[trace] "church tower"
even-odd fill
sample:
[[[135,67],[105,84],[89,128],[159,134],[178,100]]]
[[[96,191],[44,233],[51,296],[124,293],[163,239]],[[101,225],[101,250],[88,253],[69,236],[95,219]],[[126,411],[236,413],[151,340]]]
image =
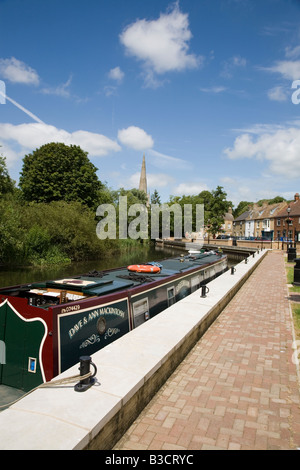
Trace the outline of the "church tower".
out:
[[[145,155],[144,153],[143,158],[141,172],[140,178],[139,189],[141,191],[145,192],[145,193],[147,196],[147,205],[151,204],[150,203],[150,194],[148,194],[147,189],[147,183],[146,170]]]

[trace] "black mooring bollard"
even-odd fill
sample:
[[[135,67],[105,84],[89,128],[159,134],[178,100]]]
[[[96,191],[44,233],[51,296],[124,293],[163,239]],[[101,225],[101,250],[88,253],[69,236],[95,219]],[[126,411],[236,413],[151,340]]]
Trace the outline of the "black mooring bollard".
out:
[[[79,369],[80,373],[80,376],[84,376],[90,373],[90,366],[91,364],[94,368],[94,373],[86,378],[83,379],[75,385],[74,390],[78,392],[83,392],[87,390],[95,383],[96,379],[94,379],[95,376],[97,372],[97,368],[95,364],[91,361],[91,357],[89,356],[81,356],[80,359],[80,365]]]
[[[236,272],[236,268],[232,266],[231,269],[231,275],[232,275]]]
[[[294,278],[293,285],[296,286],[300,286],[300,258],[296,258],[295,261],[296,263],[294,267]]]
[[[245,264],[249,263],[248,262],[248,258],[246,256],[245,260]]]
[[[297,256],[296,248],[292,247],[289,247],[288,250],[288,262],[292,261],[292,262],[296,260]]]
[[[204,298],[205,298],[207,293],[209,292],[209,288],[205,285],[204,284],[201,288],[201,297]]]

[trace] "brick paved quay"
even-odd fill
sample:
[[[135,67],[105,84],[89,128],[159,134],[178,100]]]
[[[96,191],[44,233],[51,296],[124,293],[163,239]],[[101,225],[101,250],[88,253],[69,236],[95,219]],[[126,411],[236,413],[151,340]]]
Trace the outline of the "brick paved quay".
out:
[[[300,413],[299,372],[292,360],[293,329],[287,290],[283,253],[274,251],[268,254],[233,299],[139,416],[119,442],[115,445],[114,450],[253,450],[291,450],[300,448]]]

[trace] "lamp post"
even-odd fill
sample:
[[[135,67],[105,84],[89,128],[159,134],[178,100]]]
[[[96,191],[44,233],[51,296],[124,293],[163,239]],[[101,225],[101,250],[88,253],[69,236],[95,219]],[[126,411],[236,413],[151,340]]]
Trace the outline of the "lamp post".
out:
[[[287,238],[289,234],[290,216],[290,212],[291,208],[290,210],[290,204],[287,209],[288,216],[287,223],[288,225]]]
[[[208,240],[208,244],[210,244],[210,227],[211,227],[210,223],[210,219],[208,219],[207,222],[207,226]]]
[[[288,253],[289,245],[289,237],[288,239],[289,231],[290,224],[292,221],[291,217],[290,219],[290,214],[291,210],[290,205],[288,205],[287,210],[286,210],[288,214],[288,216],[286,220],[287,228],[286,241],[287,251]],[[293,234],[292,237],[290,238],[293,238]]]
[[[287,226],[287,251],[288,251],[289,244],[288,241],[289,223],[290,225],[290,214],[291,208],[290,210],[290,205],[288,205],[287,210],[288,216],[286,220]]]

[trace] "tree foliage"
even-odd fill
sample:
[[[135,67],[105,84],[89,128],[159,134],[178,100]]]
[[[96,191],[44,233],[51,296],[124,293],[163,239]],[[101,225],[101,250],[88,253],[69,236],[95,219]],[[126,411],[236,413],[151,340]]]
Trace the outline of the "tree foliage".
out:
[[[118,205],[120,196],[126,196],[127,198],[127,203],[128,207],[132,206],[134,204],[142,204],[146,205],[147,203],[147,196],[144,191],[141,191],[135,188],[129,189],[131,190],[125,190],[122,186],[120,189],[116,191],[112,191],[112,193],[113,201],[116,206]]]
[[[0,222],[0,264],[5,263],[21,262],[22,258],[24,231],[22,227],[21,218],[22,209],[16,199],[8,195],[0,198],[0,215],[1,213]]]
[[[252,204],[251,202],[243,201],[241,201],[235,209],[234,212],[234,217],[236,218],[243,213],[249,210],[249,209]]]
[[[151,196],[151,204],[159,204],[160,206],[161,202],[161,199],[157,190],[155,189],[152,195]]]
[[[15,188],[15,184],[13,180],[10,177],[7,169],[6,162],[6,158],[1,155],[0,156],[0,196],[13,192]]]
[[[192,230],[197,231],[196,222],[196,206],[203,204],[204,208],[204,223],[208,230],[213,236],[217,233],[221,231],[221,227],[224,222],[224,217],[232,203],[226,199],[227,195],[221,186],[219,186],[214,190],[210,191],[206,190],[201,192],[197,195],[181,196],[171,196],[169,204],[179,204],[182,209],[182,214],[184,214],[184,205],[189,203],[192,207]],[[183,223],[184,225],[184,217],[182,217]]]
[[[61,254],[72,261],[78,261],[92,259],[99,259],[104,257],[114,245],[115,240],[99,240],[96,235],[96,222],[94,213],[88,208],[77,202],[54,201],[48,204],[42,203],[32,203],[24,207],[22,215],[22,224],[28,234],[25,241],[30,243],[30,247],[34,248],[34,252],[47,253],[50,247],[56,246]]]
[[[74,261],[80,261],[94,259],[104,259],[113,251],[118,249],[117,240],[99,240],[96,234],[96,223],[94,212],[79,202],[54,201],[50,203],[27,203],[15,197],[0,198],[0,263],[36,265],[59,264]]]
[[[212,197],[206,209],[208,226],[208,231],[214,236],[221,231],[221,228],[224,223],[224,217],[230,206],[232,205],[231,202],[226,200],[227,195],[221,186],[217,186],[217,188],[211,192]]]
[[[277,196],[272,199],[263,199],[259,200],[256,204],[261,207],[265,204],[271,205],[273,204],[280,203],[286,201],[285,198],[284,198],[280,196]]]
[[[89,160],[87,154],[78,146],[72,145],[68,146],[62,143],[49,143],[41,147],[30,154],[26,155],[23,160],[23,166],[19,183],[24,199],[31,202],[46,203],[63,200],[68,202],[73,201],[78,201],[90,207],[96,207],[102,185],[96,174],[97,169]]]

